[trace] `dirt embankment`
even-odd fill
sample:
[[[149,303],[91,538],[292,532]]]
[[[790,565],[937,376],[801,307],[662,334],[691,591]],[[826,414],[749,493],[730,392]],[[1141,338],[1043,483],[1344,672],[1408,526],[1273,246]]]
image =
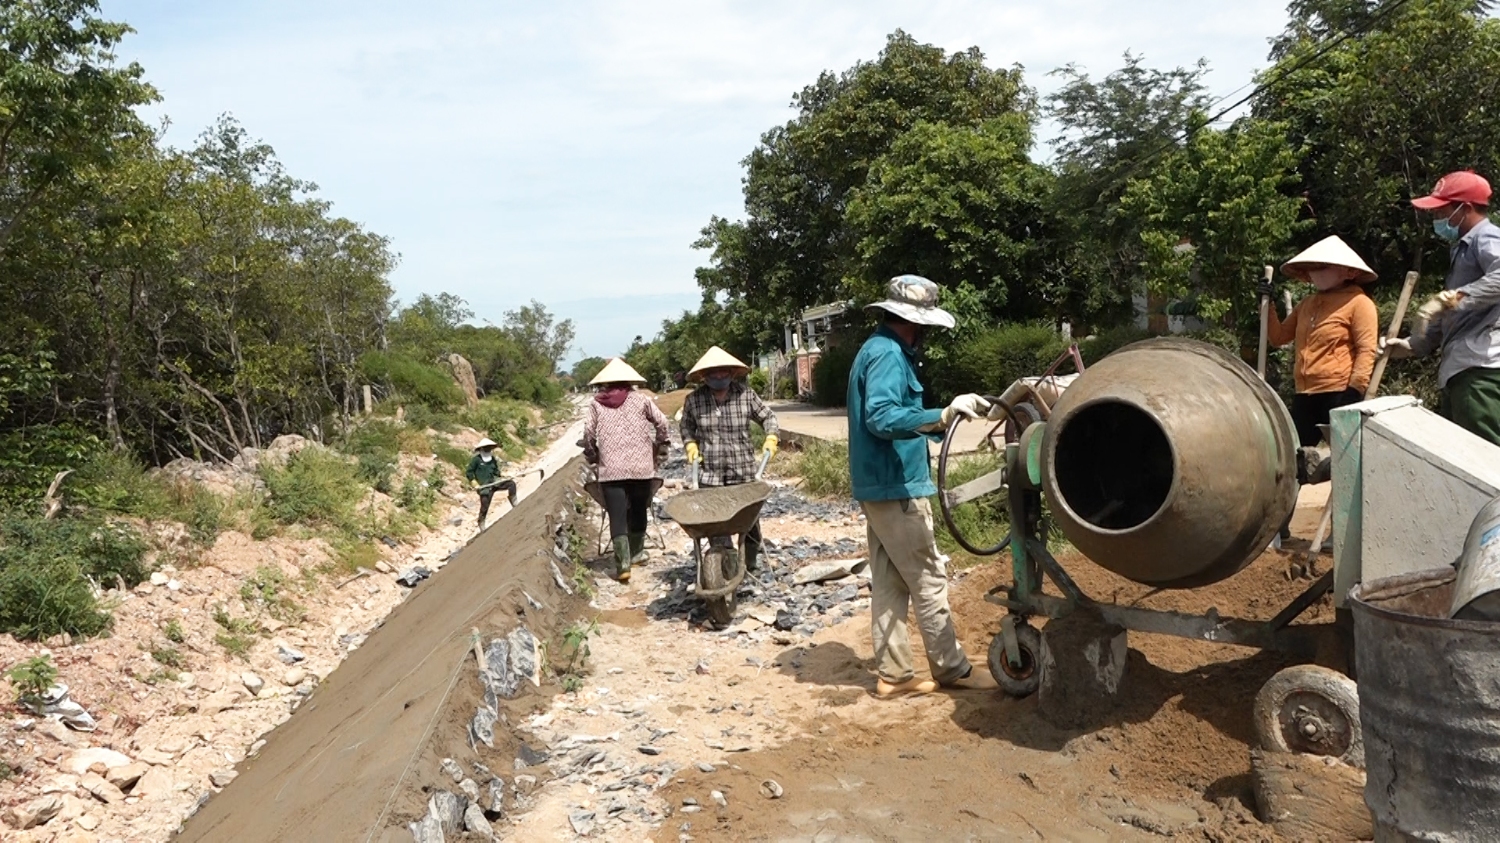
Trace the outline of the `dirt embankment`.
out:
[[[473,652],[473,630],[485,641],[525,623],[544,642],[557,634],[559,621],[571,615],[570,596],[553,576],[553,533],[572,512],[570,501],[581,465],[576,459],[500,521],[479,536],[387,618],[286,723],[270,734],[259,754],[242,764],[239,777],[186,824],[180,841],[401,840],[406,824],[426,810],[423,788],[446,778],[438,766],[441,758],[472,756],[465,735],[479,701]],[[495,770],[507,770],[513,746],[498,728]]]

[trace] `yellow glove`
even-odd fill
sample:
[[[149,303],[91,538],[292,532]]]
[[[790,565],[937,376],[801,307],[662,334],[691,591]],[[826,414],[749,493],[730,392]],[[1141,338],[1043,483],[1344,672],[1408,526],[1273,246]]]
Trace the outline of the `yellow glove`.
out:
[[[763,447],[763,451],[773,456],[777,453],[779,444],[779,438],[775,435],[767,435],[764,440]]]
[[[700,453],[697,441],[687,441],[684,445],[687,461],[690,464],[696,463],[700,461]]]

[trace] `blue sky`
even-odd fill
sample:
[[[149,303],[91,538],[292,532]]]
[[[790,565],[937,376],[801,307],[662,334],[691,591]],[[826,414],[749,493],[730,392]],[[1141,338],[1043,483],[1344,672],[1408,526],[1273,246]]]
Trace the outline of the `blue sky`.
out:
[[[425,292],[454,292],[468,300],[479,318],[499,323],[505,312],[534,298],[578,324],[574,356],[613,354],[699,300],[692,273],[707,257],[690,247],[709,215],[742,216],[740,162],[768,127],[790,118],[790,96],[825,70],[842,70],[879,52],[887,34],[898,28],[950,50],[978,44],[994,67],[1019,63],[1044,94],[1056,86],[1046,73],[1071,61],[1099,76],[1116,67],[1127,48],[1159,68],[1210,59],[1210,90],[1225,95],[1249,81],[1285,21],[1285,0],[1186,3],[1161,0],[1057,0],[1045,3],[984,0],[760,2],[582,0],[555,4],[347,1],[103,0],[104,15],[135,26],[119,55],[140,62],[165,99],[147,117],[171,119],[168,142],[184,147],[221,113],[232,113],[253,135],[272,145],[292,176],[316,182],[337,211],[391,238],[402,260],[392,279],[403,302]]]

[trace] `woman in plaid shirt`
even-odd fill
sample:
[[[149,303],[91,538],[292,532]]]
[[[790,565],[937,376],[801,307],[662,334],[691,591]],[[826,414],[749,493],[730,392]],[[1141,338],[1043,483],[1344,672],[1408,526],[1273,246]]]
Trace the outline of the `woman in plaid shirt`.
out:
[[[775,454],[779,430],[775,415],[758,395],[739,380],[750,372],[749,366],[715,345],[695,365],[689,373],[689,379],[703,384],[687,397],[682,413],[680,430],[689,463],[702,462],[698,482],[703,486],[726,486],[746,483],[755,479],[758,459],[752,444],[750,421],[759,422],[766,434],[762,453]],[[754,570],[761,542],[760,526],[758,520],[743,537],[741,548],[746,570]]]

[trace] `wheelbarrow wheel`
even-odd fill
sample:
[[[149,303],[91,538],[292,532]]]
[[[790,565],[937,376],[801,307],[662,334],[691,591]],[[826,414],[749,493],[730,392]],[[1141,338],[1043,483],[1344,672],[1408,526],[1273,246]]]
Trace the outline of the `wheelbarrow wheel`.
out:
[[[735,562],[731,557],[734,551],[728,548],[709,548],[704,555],[701,576],[703,588],[708,591],[716,591],[724,588],[729,580],[727,574],[733,569]],[[704,600],[711,622],[718,627],[725,627],[732,621],[734,606],[734,595],[732,591],[724,596],[708,598]]]
[[[1007,695],[1014,698],[1023,698],[1034,694],[1039,688],[1041,677],[1040,663],[1041,637],[1038,629],[1023,623],[1018,623],[1015,629],[1021,665],[1012,665],[1007,657],[1002,634],[995,634],[988,651],[988,665],[1001,690]]]
[[[1252,717],[1260,746],[1265,750],[1334,757],[1361,769],[1365,764],[1357,685],[1353,680],[1339,672],[1316,665],[1296,665],[1279,671],[1264,684],[1255,699]]]

